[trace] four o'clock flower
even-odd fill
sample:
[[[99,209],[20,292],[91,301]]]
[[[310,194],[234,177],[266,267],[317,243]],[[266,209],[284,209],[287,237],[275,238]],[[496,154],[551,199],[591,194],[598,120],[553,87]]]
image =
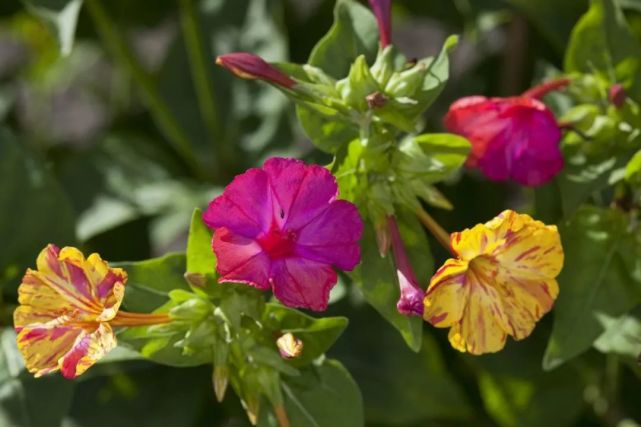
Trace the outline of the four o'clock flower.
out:
[[[449,131],[463,136],[470,140],[472,149],[466,164],[470,167],[478,167],[490,180],[503,181],[511,179],[525,186],[539,186],[549,181],[561,171],[564,163],[560,148],[561,130],[552,112],[538,99],[547,92],[566,86],[569,82],[566,78],[538,86],[517,97],[503,98],[488,98],[480,96],[465,97],[452,104],[444,120],[445,126]]]
[[[260,57],[251,53],[241,52],[235,52],[218,56],[216,60],[217,64],[227,69],[240,78],[252,80],[259,79],[275,85],[290,89],[296,85],[296,81],[273,66],[268,63]]]
[[[526,338],[533,330],[536,322],[551,309],[559,291],[556,277],[562,269],[564,254],[556,226],[548,226],[526,215],[507,210],[489,222],[451,235],[451,248],[457,258],[447,260],[432,278],[425,297],[424,319],[436,327],[450,328],[449,339],[452,346],[460,351],[478,354],[500,351],[504,346],[508,334],[519,340]]]
[[[391,44],[391,0],[369,0],[369,3],[375,15],[379,29],[380,39],[380,44],[381,48],[384,48]]]
[[[424,292],[419,285],[404,246],[397,223],[394,217],[390,216],[388,219],[388,223],[392,246],[400,289],[400,297],[397,303],[397,310],[402,314],[410,316],[423,316],[423,304]]]
[[[119,310],[123,298],[127,276],[124,270],[110,267],[97,253],[86,258],[78,249],[71,247],[60,249],[54,245],[49,245],[38,255],[37,270],[28,269],[18,290],[20,306],[14,311],[14,324],[17,334],[17,345],[24,358],[27,369],[37,377],[58,370],[67,378],[73,378],[83,373],[117,345],[113,327],[120,326],[134,326],[158,324],[170,321],[169,316],[162,314],[145,314],[129,313]]]
[[[271,158],[260,168],[251,169],[236,177],[220,196],[212,201],[203,216],[204,222],[214,230],[213,249],[217,257],[217,268],[221,282],[241,282],[263,290],[272,289],[276,298],[286,305],[320,311],[326,309],[330,291],[338,279],[333,267],[350,271],[360,262],[360,249],[358,243],[362,233],[363,224],[356,207],[347,201],[337,200],[338,188],[335,179],[327,169],[316,165],[307,165],[297,159]]]

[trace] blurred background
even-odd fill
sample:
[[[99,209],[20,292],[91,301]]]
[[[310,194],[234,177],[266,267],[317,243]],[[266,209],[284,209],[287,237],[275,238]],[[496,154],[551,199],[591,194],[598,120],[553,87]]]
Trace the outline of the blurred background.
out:
[[[137,260],[184,249],[192,208],[203,207],[237,174],[273,155],[293,156],[328,164],[330,157],[314,149],[298,126],[292,104],[274,89],[258,83],[239,80],[214,64],[216,55],[239,50],[257,53],[269,61],[305,62],[313,46],[331,26],[334,0],[86,0],[0,1],[0,273],[2,326],[10,326],[20,277],[46,243],[74,245],[112,261]],[[329,313],[349,316],[351,325],[330,354],[346,364],[362,389],[367,426],[636,426],[641,417],[641,392],[635,370],[626,367],[616,397],[608,396],[608,380],[604,357],[594,352],[551,373],[542,373],[540,363],[551,323],[548,315],[530,339],[494,356],[464,359],[449,348],[444,331],[426,330],[424,349],[417,355],[406,348],[399,335],[369,307],[345,297],[332,306]],[[427,115],[428,131],[442,131],[442,118],[450,103],[459,97],[477,94],[500,96],[517,94],[560,65],[571,28],[587,9],[588,0],[394,0],[394,41],[408,57],[423,57],[438,52],[448,34],[461,34],[462,41],[454,54],[448,87]],[[209,368],[174,369],[138,362],[98,365],[74,384],[55,376],[35,381],[24,375],[12,376],[16,355],[7,349],[12,337],[4,333],[0,342],[0,426],[243,426],[248,423],[236,397],[229,395],[222,405],[214,402]],[[507,206],[527,208],[532,195],[508,184],[489,183],[468,172],[441,189],[457,207],[454,212],[434,213],[446,228],[459,229],[487,220]],[[627,0],[632,28],[641,38],[641,1]],[[66,28],[80,6],[76,35],[54,28]],[[437,265],[447,255],[433,247]]]

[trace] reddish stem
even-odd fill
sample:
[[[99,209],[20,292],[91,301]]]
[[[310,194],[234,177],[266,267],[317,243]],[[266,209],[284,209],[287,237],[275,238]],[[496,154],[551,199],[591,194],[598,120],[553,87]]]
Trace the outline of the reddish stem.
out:
[[[549,93],[553,91],[561,89],[567,87],[571,82],[571,78],[561,78],[559,79],[552,80],[538,85],[528,90],[521,95],[522,97],[540,99]]]

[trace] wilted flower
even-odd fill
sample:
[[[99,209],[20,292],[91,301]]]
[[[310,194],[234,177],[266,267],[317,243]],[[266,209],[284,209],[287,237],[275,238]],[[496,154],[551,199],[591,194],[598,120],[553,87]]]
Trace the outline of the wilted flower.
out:
[[[253,80],[258,79],[287,88],[291,88],[297,84],[293,79],[265,61],[260,57],[251,53],[241,52],[236,52],[218,56],[216,60],[217,64],[227,69],[240,78]]]
[[[24,358],[27,369],[37,377],[58,370],[67,378],[73,378],[83,373],[116,346],[117,342],[112,326],[132,326],[156,324],[169,321],[168,315],[160,315],[127,313],[119,310],[123,297],[127,276],[124,270],[110,267],[98,254],[92,254],[86,259],[78,249],[71,247],[60,249],[54,245],[49,245],[38,255],[37,270],[28,269],[18,290],[20,306],[14,311],[14,324],[17,334],[17,344]]]
[[[500,351],[504,346],[508,334],[519,340],[527,337],[532,331],[537,321],[551,309],[559,291],[556,279],[563,265],[564,254],[556,226],[548,226],[526,215],[507,210],[489,222],[451,235],[452,251],[459,257],[447,260],[432,278],[424,299],[425,307],[424,318],[434,326],[443,328],[450,327],[449,340],[453,347],[463,352],[478,354]]]
[[[205,223],[214,230],[213,249],[218,259],[217,268],[221,282],[240,282],[265,290],[272,288],[275,296],[286,305],[320,311],[326,309],[330,291],[337,281],[337,275],[331,266],[350,271],[360,262],[360,249],[358,243],[362,233],[363,225],[356,206],[346,201],[337,200],[338,188],[334,178],[327,169],[316,165],[306,165],[297,159],[270,158],[261,169],[251,169],[236,177],[220,196],[212,201],[203,216]]]
[[[294,336],[292,333],[285,333],[276,340],[276,344],[278,349],[281,356],[286,359],[290,359],[299,357],[303,350],[304,345],[302,341]]]
[[[480,96],[464,97],[452,104],[444,120],[446,128],[451,132],[461,135],[470,140],[472,148],[466,164],[470,167],[478,167],[490,180],[501,181],[512,179],[523,185],[530,186],[538,186],[547,182],[560,172],[564,163],[559,145],[562,133],[552,112],[540,101],[531,97],[487,98]]]
[[[621,84],[613,84],[609,89],[608,94],[608,98],[611,104],[618,108],[622,107],[624,105],[627,98],[627,94],[625,90]]]
[[[400,297],[397,303],[397,310],[402,314],[407,315],[422,316],[424,308],[423,305],[424,292],[419,286],[414,272],[412,268],[402,240],[400,234],[397,223],[394,217],[389,217],[388,222],[392,246],[400,289]]]
[[[376,17],[379,29],[381,48],[384,48],[391,44],[391,0],[369,0],[369,3]]]

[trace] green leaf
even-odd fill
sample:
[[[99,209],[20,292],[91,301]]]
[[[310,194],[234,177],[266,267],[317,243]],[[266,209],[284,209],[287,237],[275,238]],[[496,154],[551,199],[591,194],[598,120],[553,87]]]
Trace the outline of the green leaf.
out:
[[[123,268],[127,271],[128,277],[123,305],[126,310],[138,312],[151,312],[169,301],[169,292],[175,289],[191,290],[184,278],[185,266],[185,255],[176,253],[153,259],[137,262],[124,262],[113,265]]]
[[[341,363],[335,360],[327,359],[320,364],[301,371],[301,375],[294,377],[285,377],[282,385],[287,415],[292,426],[301,427],[355,427],[364,426],[362,397],[357,385],[349,373]],[[274,420],[264,415],[259,422],[259,427],[276,426]]]
[[[630,160],[627,164],[625,168],[625,178],[628,182],[635,183],[641,183],[641,151],[638,151]]]
[[[60,425],[70,407],[75,383],[67,380],[58,375],[53,375],[37,379],[33,378],[24,368],[22,357],[16,346],[16,335],[12,328],[5,328],[0,331],[0,426],[29,427],[52,426]]]
[[[411,69],[395,73],[386,86],[385,92],[396,99],[380,110],[382,115],[391,109],[395,109],[410,121],[416,121],[431,105],[442,92],[449,77],[449,53],[458,43],[458,36],[450,36],[445,42],[439,56],[422,59]]]
[[[368,64],[373,63],[378,50],[378,28],[373,14],[364,6],[354,0],[337,0],[334,12],[334,23],[327,34],[319,41],[312,51],[308,63],[320,68],[336,79],[341,79],[347,75],[352,64],[357,57],[364,54]]]
[[[205,224],[202,219],[202,211],[199,209],[195,209],[192,216],[187,245],[186,260],[186,269],[187,273],[192,273],[204,275],[216,275],[216,258],[212,248],[212,232]]]
[[[578,210],[574,217],[560,228],[565,255],[565,265],[558,279],[560,292],[554,311],[554,325],[543,363],[545,369],[552,369],[589,349],[605,329],[599,318],[604,315],[616,317],[628,311],[641,301],[641,287],[638,279],[631,275],[629,257],[635,259],[640,256],[641,248],[635,237],[627,231],[628,224],[625,216],[616,210],[585,206]]]
[[[317,112],[309,108],[303,106],[297,105],[296,109],[297,117],[306,134],[315,146],[321,150],[330,153],[336,153],[340,149],[344,147],[351,141],[358,137],[358,130],[352,123],[347,123],[338,116],[328,116]]]
[[[0,207],[0,234],[2,238],[2,247],[0,251],[0,285],[15,284],[25,268],[34,265],[37,254],[49,243],[54,243],[60,246],[73,244],[75,240],[73,211],[62,190],[38,157],[32,153],[6,130],[0,129]]]
[[[470,144],[468,140],[458,135],[445,134],[426,134],[405,139],[400,145],[397,158],[393,160],[396,172],[407,179],[418,179],[427,184],[438,182],[448,177],[462,166],[470,150]]]
[[[390,323],[398,330],[409,347],[416,352],[420,349],[422,337],[422,318],[401,315],[397,310],[396,305],[400,295],[398,279],[391,254],[382,259],[379,253],[374,230],[371,224],[367,222],[361,243],[362,253],[362,261],[360,266],[352,275],[355,283],[361,291],[366,301],[370,304]],[[429,256],[429,247],[424,239],[424,232],[417,223],[403,222],[399,220],[402,237],[406,240],[409,255]],[[409,247],[409,242],[414,243],[417,247]],[[422,263],[414,263],[415,266],[426,265]],[[417,246],[422,246],[423,250],[418,249]],[[413,232],[408,232],[410,227]]]
[[[66,56],[71,53],[73,45],[78,17],[83,1],[84,0],[23,0],[30,11],[53,29],[57,36],[60,47],[61,54]]]
[[[615,0],[592,0],[590,9],[581,19],[572,32],[565,59],[565,71],[590,73],[599,72],[610,79],[614,78],[619,82],[623,82],[630,96],[637,100],[641,99],[641,83],[638,76],[641,66],[641,46],[629,28],[624,15]]]
[[[348,324],[348,319],[344,317],[329,317],[317,319],[306,315],[296,310],[291,309],[278,304],[268,304],[265,312],[265,316],[268,322],[274,322],[278,325],[278,329],[283,333],[289,332],[302,341],[304,346],[302,353],[299,357],[291,360],[292,364],[299,366],[307,365],[327,351],[344,331]]]

